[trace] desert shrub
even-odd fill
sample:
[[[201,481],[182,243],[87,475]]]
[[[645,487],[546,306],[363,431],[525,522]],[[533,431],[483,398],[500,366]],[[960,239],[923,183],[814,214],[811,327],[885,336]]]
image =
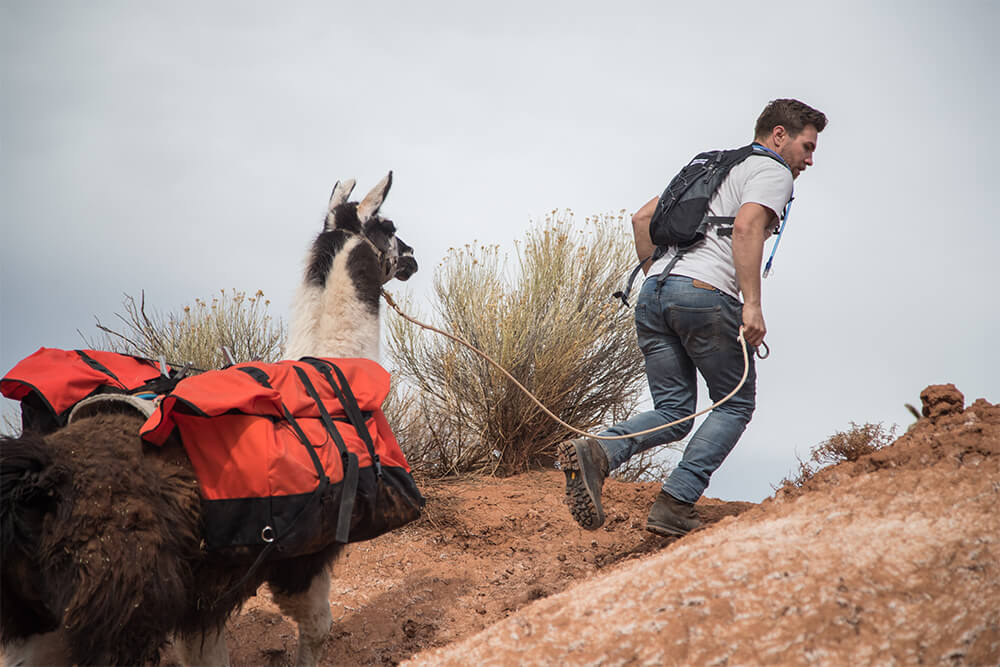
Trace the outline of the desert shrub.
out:
[[[516,243],[516,268],[508,272],[507,259],[497,247],[469,246],[452,250],[435,272],[433,290],[434,325],[462,337],[493,358],[564,421],[586,430],[616,420],[634,409],[644,378],[642,357],[634,340],[633,313],[610,298],[634,259],[630,234],[625,233],[625,213],[588,218],[582,227],[575,225],[571,211],[554,211]],[[388,319],[388,350],[397,378],[405,387],[407,407],[391,416],[413,467],[434,475],[479,472],[507,474],[554,463],[555,445],[572,434],[552,420],[502,374],[466,348],[396,317]]]
[[[125,313],[115,313],[122,326],[120,332],[97,321],[97,327],[102,333],[97,340],[86,339],[91,347],[154,359],[162,355],[174,366],[190,362],[194,368],[204,370],[222,367],[226,362],[222,350],[223,345],[230,349],[236,362],[260,360],[267,362],[280,360],[285,337],[285,328],[280,319],[273,318],[268,312],[269,302],[260,291],[249,297],[244,292],[233,289],[230,293],[223,290],[209,301],[196,298],[193,306],[185,305],[180,312],[161,313],[154,310],[148,312],[143,292],[138,303],[133,296],[125,295],[122,304]]]
[[[808,461],[798,460],[798,469],[793,475],[782,480],[779,486],[801,486],[810,479],[820,470],[828,466],[848,461],[855,461],[892,443],[895,437],[896,426],[885,427],[882,423],[875,424],[867,423],[860,425],[850,421],[850,427],[847,431],[837,432],[812,449]]]
[[[684,446],[679,443],[672,443],[663,447],[659,447],[641,452],[631,458],[612,472],[612,477],[624,482],[662,482],[668,477],[674,466],[664,456],[665,448],[680,450]]]

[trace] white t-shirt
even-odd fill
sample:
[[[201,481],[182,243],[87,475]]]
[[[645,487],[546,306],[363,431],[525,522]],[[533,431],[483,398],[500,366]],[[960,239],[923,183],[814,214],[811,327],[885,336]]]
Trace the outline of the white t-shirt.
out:
[[[766,207],[780,217],[792,194],[794,180],[789,170],[773,158],[761,155],[752,155],[733,167],[709,203],[708,216],[735,217],[740,207],[746,203],[756,203]],[[731,233],[723,236],[718,235],[719,225],[712,224],[706,231],[704,240],[686,251],[670,271],[670,275],[681,275],[701,280],[738,299],[739,290],[733,258]],[[675,248],[671,248],[651,266],[648,276],[659,275],[674,257]],[[767,230],[773,230],[778,223],[776,218]],[[731,225],[725,228],[731,232]]]

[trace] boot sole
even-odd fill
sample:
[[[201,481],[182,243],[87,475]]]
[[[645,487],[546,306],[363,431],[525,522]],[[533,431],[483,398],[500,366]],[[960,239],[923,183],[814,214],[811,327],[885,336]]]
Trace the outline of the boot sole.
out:
[[[681,537],[690,533],[691,531],[678,528],[647,523],[645,527],[646,531],[664,537]]]
[[[566,496],[571,514],[576,522],[583,528],[587,530],[596,530],[603,525],[605,518],[600,502],[590,488],[583,474],[575,446],[572,441],[561,443],[558,452],[560,464],[566,476]]]

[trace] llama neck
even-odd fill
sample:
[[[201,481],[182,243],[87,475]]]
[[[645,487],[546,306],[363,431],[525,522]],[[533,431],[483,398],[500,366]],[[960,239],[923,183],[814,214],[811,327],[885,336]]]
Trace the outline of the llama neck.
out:
[[[293,306],[293,316],[286,345],[285,358],[296,359],[306,356],[341,358],[367,358],[378,362],[379,350],[379,318],[360,297],[358,288],[347,269],[349,251],[361,241],[351,240],[335,256],[325,283],[322,287],[303,283],[300,287]]]

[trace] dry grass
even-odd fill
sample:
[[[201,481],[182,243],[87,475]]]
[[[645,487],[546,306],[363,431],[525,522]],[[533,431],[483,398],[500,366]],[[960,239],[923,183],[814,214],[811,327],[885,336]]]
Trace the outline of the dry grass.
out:
[[[222,367],[226,362],[222,349],[223,345],[230,349],[236,362],[257,361],[273,362],[280,359],[285,337],[285,328],[280,319],[273,318],[268,312],[269,302],[260,291],[249,297],[244,292],[233,289],[230,293],[223,290],[209,301],[195,299],[195,306],[184,306],[180,312],[160,313],[154,310],[148,312],[143,293],[138,302],[133,296],[125,295],[122,303],[125,314],[115,313],[123,328],[117,331],[98,321],[96,326],[103,334],[96,340],[86,339],[90,347],[155,359],[162,355],[174,366],[190,362],[194,368],[204,370]]]
[[[624,482],[657,482],[661,483],[665,481],[674,467],[664,456],[666,450],[683,451],[684,443],[670,443],[663,446],[644,451],[634,456],[611,473],[612,477]]]
[[[788,486],[800,487],[823,468],[847,461],[855,461],[892,443],[895,439],[896,425],[887,428],[881,423],[876,424],[868,423],[861,425],[850,421],[850,428],[846,431],[836,433],[812,449],[808,462],[798,459],[798,470],[794,475],[783,479],[778,488]]]
[[[434,274],[436,326],[459,335],[495,359],[563,420],[585,430],[620,419],[633,410],[644,379],[642,358],[634,339],[633,311],[619,307],[610,297],[634,259],[624,213],[589,218],[582,227],[575,225],[571,211],[554,212],[517,244],[516,269],[508,276],[507,258],[495,247],[466,247],[452,250]],[[467,349],[395,317],[388,321],[388,348],[399,378],[407,389],[392,399],[393,421],[412,465],[426,474],[441,475],[469,472],[508,474],[554,463],[554,446],[571,434],[553,421],[498,371]]]

